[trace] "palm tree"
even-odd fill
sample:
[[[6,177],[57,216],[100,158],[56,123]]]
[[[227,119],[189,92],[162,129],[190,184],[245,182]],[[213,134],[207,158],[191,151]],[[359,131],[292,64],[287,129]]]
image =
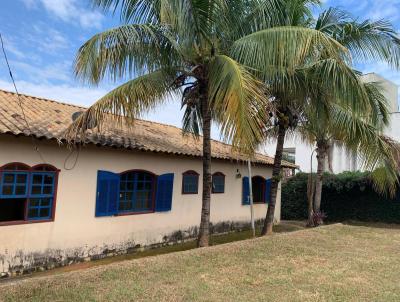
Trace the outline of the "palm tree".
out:
[[[120,11],[123,25],[95,35],[80,48],[76,58],[75,71],[78,78],[96,85],[107,76],[112,80],[122,80],[133,77],[100,99],[75,121],[66,134],[68,141],[84,141],[87,134],[88,124],[95,120],[100,130],[105,119],[132,124],[133,119],[161,104],[169,97],[179,95],[185,108],[184,129],[203,134],[203,184],[201,221],[199,230],[198,247],[208,246],[209,238],[211,177],[210,169],[211,161],[210,133],[212,120],[219,125],[223,138],[241,150],[250,153],[263,138],[263,125],[268,124],[266,117],[270,107],[270,94],[261,81],[256,78],[258,67],[269,66],[268,70],[292,69],[307,58],[312,61],[316,48],[322,49],[331,56],[337,58],[345,56],[344,48],[323,33],[313,29],[290,27],[272,28],[271,24],[282,17],[282,11],[286,4],[284,0],[153,0],[93,0],[94,5],[108,11]],[[263,64],[250,69],[246,64],[238,63],[249,57],[263,58]]]
[[[309,14],[305,13],[306,18],[290,18],[293,14],[292,10],[296,5],[288,5],[284,13],[288,18],[283,18],[284,23],[275,24],[276,28],[288,24],[314,29],[328,36],[347,49],[351,57],[343,58],[330,57],[323,49],[315,49],[320,56],[318,61],[306,59],[302,62],[298,62],[297,70],[284,69],[271,71],[265,63],[258,58],[245,57],[241,63],[253,67],[260,66],[267,66],[261,74],[261,78],[272,87],[271,92],[275,95],[276,111],[274,115],[276,127],[272,132],[277,138],[271,190],[271,201],[269,205],[262,233],[264,235],[272,233],[272,230],[278,185],[281,178],[281,163],[283,147],[287,132],[296,127],[298,117],[309,102],[317,102],[311,98],[315,93],[315,89],[324,85],[336,96],[332,99],[347,99],[353,102],[351,106],[366,111],[369,100],[366,89],[350,68],[353,58],[359,62],[364,62],[372,59],[384,61],[398,69],[400,65],[400,41],[392,25],[386,21],[379,21],[375,22],[368,20],[360,22],[353,19],[347,14],[337,9],[329,9],[321,14],[317,20],[312,20]],[[324,103],[330,100],[317,100]],[[303,1],[286,1],[298,3]],[[317,75],[318,81],[313,80]]]
[[[303,122],[299,124],[298,131],[303,139],[312,145],[316,145],[317,163],[317,170],[315,184],[310,176],[308,186],[309,190],[313,188],[308,197],[308,226],[316,226],[323,223],[323,217],[320,210],[322,194],[323,175],[326,170],[325,164],[332,141],[341,143],[350,150],[358,153],[364,167],[378,171],[383,168],[386,173],[372,173],[376,190],[381,193],[388,192],[393,195],[398,182],[397,173],[397,166],[394,155],[399,151],[399,147],[382,134],[383,127],[389,124],[389,114],[387,101],[381,93],[377,83],[365,83],[364,85],[371,101],[370,111],[356,112],[347,101],[337,100],[326,105],[322,104],[321,108],[305,108]],[[329,94],[325,94],[326,99]]]

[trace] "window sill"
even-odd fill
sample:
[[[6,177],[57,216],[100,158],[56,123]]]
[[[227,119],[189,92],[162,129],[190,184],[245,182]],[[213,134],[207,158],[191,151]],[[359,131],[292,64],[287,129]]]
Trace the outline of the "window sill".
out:
[[[136,212],[123,212],[113,215],[115,217],[122,216],[139,215],[144,214],[148,214],[155,213],[155,210],[148,210],[150,211]]]
[[[54,222],[54,219],[47,219],[43,220],[26,220],[10,221],[0,222],[0,227],[3,226],[17,225],[30,224],[41,223],[50,222]]]

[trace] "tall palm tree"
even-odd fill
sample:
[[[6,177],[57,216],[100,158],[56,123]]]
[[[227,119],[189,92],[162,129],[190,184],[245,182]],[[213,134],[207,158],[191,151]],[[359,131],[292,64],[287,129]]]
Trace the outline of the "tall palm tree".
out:
[[[203,184],[201,221],[199,230],[198,247],[207,246],[209,241],[211,178],[211,153],[210,134],[212,120],[219,125],[223,138],[242,150],[251,153],[263,136],[262,129],[271,104],[269,100],[271,95],[256,75],[260,65],[253,69],[241,63],[247,56],[263,58],[263,66],[269,66],[267,70],[293,69],[306,58],[311,62],[316,49],[322,49],[332,57],[339,58],[347,56],[341,45],[318,30],[292,27],[270,28],[281,16],[287,1],[281,0],[126,0],[92,0],[94,5],[108,11],[120,12],[123,25],[95,35],[82,46],[77,54],[75,66],[76,76],[92,84],[97,84],[106,77],[115,80],[132,78],[100,99],[75,121],[66,134],[67,139],[84,141],[88,124],[95,120],[100,129],[106,118],[131,124],[134,118],[164,102],[169,97],[179,95],[185,108],[183,128],[203,134]]]
[[[347,14],[337,9],[329,9],[321,14],[316,21],[310,17],[290,19],[293,14],[292,9],[297,5],[288,5],[283,14],[290,17],[283,19],[284,23],[278,23],[274,25],[276,29],[289,23],[293,26],[312,28],[333,39],[348,50],[350,58],[337,58],[329,56],[323,49],[315,49],[320,56],[319,61],[304,60],[298,63],[297,70],[283,69],[271,71],[265,63],[258,57],[252,58],[248,56],[239,62],[251,67],[266,66],[264,72],[260,72],[261,78],[273,87],[269,90],[276,96],[275,100],[277,109],[275,113],[276,128],[273,132],[277,138],[271,190],[271,198],[262,232],[263,235],[272,233],[272,230],[278,185],[281,178],[281,163],[283,147],[287,131],[296,127],[296,119],[310,100],[316,88],[326,84],[339,99],[347,99],[352,101],[352,108],[358,107],[358,110],[367,110],[367,108],[360,109],[369,103],[367,91],[351,70],[352,61],[363,62],[373,59],[383,61],[395,68],[400,68],[400,41],[392,25],[386,21],[375,21],[366,20],[361,22],[353,19]],[[314,88],[310,85],[317,74],[319,81],[314,81]],[[292,2],[296,4],[303,1],[287,0],[288,3]],[[317,100],[323,103],[330,100]],[[253,53],[250,48],[249,53]],[[290,87],[289,92],[286,87]],[[280,95],[284,95],[283,99]]]
[[[339,142],[350,150],[358,153],[362,166],[367,169],[376,171],[372,175],[376,190],[381,193],[388,192],[393,195],[398,182],[397,171],[397,166],[394,155],[399,152],[400,147],[382,134],[383,127],[389,124],[389,114],[387,101],[381,92],[377,83],[363,83],[371,101],[371,106],[369,111],[356,112],[347,101],[337,100],[326,105],[322,104],[321,108],[305,108],[303,120],[297,129],[302,138],[309,143],[316,146],[317,162],[317,170],[315,184],[310,177],[308,187],[312,189],[308,197],[308,226],[317,226],[323,222],[323,216],[320,211],[322,193],[323,175],[326,170],[325,164],[332,141]],[[384,168],[385,173],[377,173]],[[324,97],[329,97],[329,92]]]

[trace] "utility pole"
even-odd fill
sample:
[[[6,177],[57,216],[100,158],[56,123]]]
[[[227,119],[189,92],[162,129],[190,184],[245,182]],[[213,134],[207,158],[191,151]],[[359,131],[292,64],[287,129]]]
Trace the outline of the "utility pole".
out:
[[[252,177],[251,162],[249,158],[248,163],[248,172],[249,178],[248,176],[249,184],[249,198],[251,214],[251,226],[253,238],[255,237],[255,231],[254,212],[253,201],[252,182]]]

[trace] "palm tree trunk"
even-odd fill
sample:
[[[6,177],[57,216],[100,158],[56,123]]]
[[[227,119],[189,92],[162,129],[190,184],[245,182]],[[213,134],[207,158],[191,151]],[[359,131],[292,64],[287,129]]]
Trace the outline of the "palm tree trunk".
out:
[[[322,194],[323,174],[325,171],[325,167],[326,155],[327,149],[325,144],[321,143],[322,144],[317,144],[317,164],[318,162],[316,181],[316,186],[314,204],[314,212],[316,213],[320,213],[321,202]]]
[[[284,143],[286,133],[286,129],[283,125],[279,125],[276,150],[273,167],[271,189],[271,199],[268,208],[261,235],[272,234],[272,230],[274,219],[275,210],[277,194],[279,184],[280,180],[282,155]]]
[[[203,119],[203,179],[202,202],[201,220],[198,239],[198,247],[207,247],[209,244],[210,211],[211,187],[211,115],[206,92],[201,96],[201,103]]]

